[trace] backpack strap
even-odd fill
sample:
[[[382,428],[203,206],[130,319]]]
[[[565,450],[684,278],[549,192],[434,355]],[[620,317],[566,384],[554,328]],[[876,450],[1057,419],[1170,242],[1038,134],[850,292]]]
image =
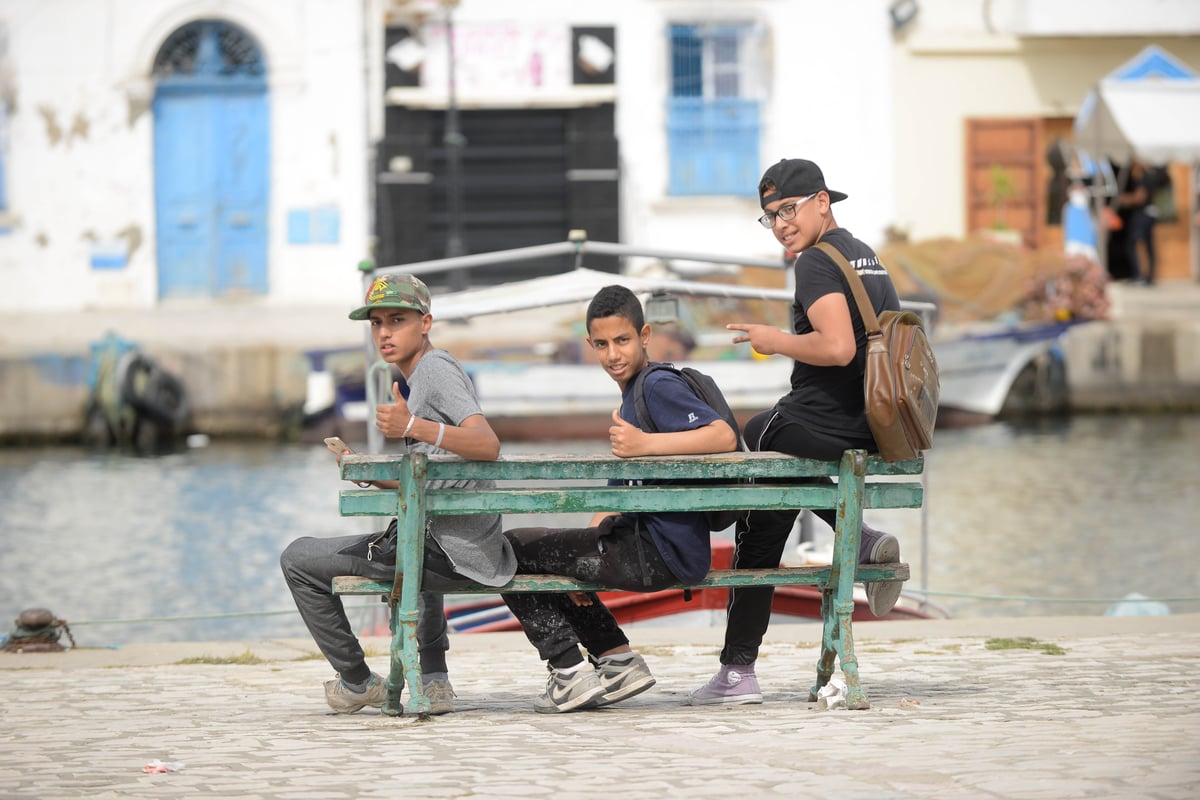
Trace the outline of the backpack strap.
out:
[[[658,430],[654,423],[645,399],[644,390],[645,380],[649,373],[658,369],[665,369],[674,371],[673,365],[663,362],[648,362],[634,378],[633,395],[638,427],[649,433],[657,433]]]
[[[842,271],[845,275],[859,309],[868,337],[880,335],[880,325],[861,278],[838,249],[828,242],[818,242],[815,246],[827,254]]]

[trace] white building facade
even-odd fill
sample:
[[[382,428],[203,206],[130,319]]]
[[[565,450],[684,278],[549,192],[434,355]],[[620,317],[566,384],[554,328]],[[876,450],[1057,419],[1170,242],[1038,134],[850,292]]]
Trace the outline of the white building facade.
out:
[[[379,176],[406,162],[403,157],[376,164],[390,107],[445,109],[449,102],[445,5],[431,0],[114,0],[103,5],[82,0],[0,1],[0,309],[150,308],[186,304],[246,303],[279,306],[349,302],[360,289],[355,264],[375,257]],[[734,3],[679,0],[461,0],[454,9],[456,102],[464,113],[492,108],[525,109],[611,104],[615,124],[618,237],[625,244],[771,258],[782,255],[772,237],[756,224],[755,184],[763,168],[782,157],[810,157],[824,168],[828,182],[852,198],[837,208],[839,222],[870,242],[895,220],[891,89],[892,23],[884,0],[842,5],[803,0],[740,0]],[[386,65],[405,59],[386,45],[385,29],[408,24],[418,48],[413,80],[405,87],[386,86]],[[611,73],[610,83],[572,85],[567,75]],[[575,169],[568,180],[607,180],[607,170]],[[612,29],[609,41],[585,32]]]
[[[84,0],[0,1],[2,100],[0,226],[0,309],[150,308],[165,304],[242,302],[284,305],[354,296],[353,265],[364,256],[368,233],[366,174],[368,80],[362,7],[325,0],[221,0],[88,2]]]

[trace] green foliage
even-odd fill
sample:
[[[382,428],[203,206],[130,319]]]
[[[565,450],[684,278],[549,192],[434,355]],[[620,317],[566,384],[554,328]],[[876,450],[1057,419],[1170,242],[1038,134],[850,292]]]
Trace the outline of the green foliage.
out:
[[[1006,212],[1008,201],[1016,197],[1018,193],[1010,171],[998,164],[993,164],[990,169],[991,188],[989,194],[990,201],[996,211],[996,218],[993,224],[993,228],[1003,230],[1008,228],[1006,217]]]
[[[220,657],[209,655],[183,659],[176,663],[182,664],[243,665],[259,665],[267,662],[256,656],[251,650],[247,649],[238,655]]]
[[[986,640],[985,647],[989,650],[1014,650],[1018,649],[1029,650],[1039,650],[1048,655],[1065,655],[1067,651],[1058,645],[1052,643],[1040,642],[1031,637],[1019,637],[1015,638],[994,638]]]

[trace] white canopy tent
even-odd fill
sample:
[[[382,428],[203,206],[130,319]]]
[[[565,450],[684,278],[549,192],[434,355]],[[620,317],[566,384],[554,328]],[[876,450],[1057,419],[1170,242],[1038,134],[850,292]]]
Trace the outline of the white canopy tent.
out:
[[[1147,163],[1159,164],[1171,161],[1194,163],[1200,160],[1200,79],[1150,79],[1135,80],[1105,79],[1085,101],[1075,121],[1075,144],[1097,158],[1105,157],[1124,163],[1136,156]]]
[[[1173,161],[1191,164],[1192,178],[1188,201],[1188,220],[1194,219],[1197,212],[1196,190],[1200,185],[1200,75],[1159,47],[1152,45],[1104,78],[1083,102],[1074,122],[1075,147],[1089,155],[1096,165],[1109,160],[1126,165],[1135,157],[1149,164],[1162,164]],[[1192,224],[1190,253],[1192,279],[1200,280],[1200,232]],[[1104,197],[1096,197],[1098,203],[1104,203]]]

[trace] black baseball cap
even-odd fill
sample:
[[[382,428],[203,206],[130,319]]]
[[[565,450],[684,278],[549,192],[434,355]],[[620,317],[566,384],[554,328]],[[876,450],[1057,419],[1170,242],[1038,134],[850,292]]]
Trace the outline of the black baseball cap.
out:
[[[826,191],[832,203],[847,199],[847,194],[827,189],[822,171],[814,162],[803,159],[782,159],[764,172],[759,184],[759,190],[761,206],[765,208],[766,204],[788,197],[801,197],[810,195],[820,191]],[[768,194],[764,194],[769,183],[774,185],[775,189]]]

